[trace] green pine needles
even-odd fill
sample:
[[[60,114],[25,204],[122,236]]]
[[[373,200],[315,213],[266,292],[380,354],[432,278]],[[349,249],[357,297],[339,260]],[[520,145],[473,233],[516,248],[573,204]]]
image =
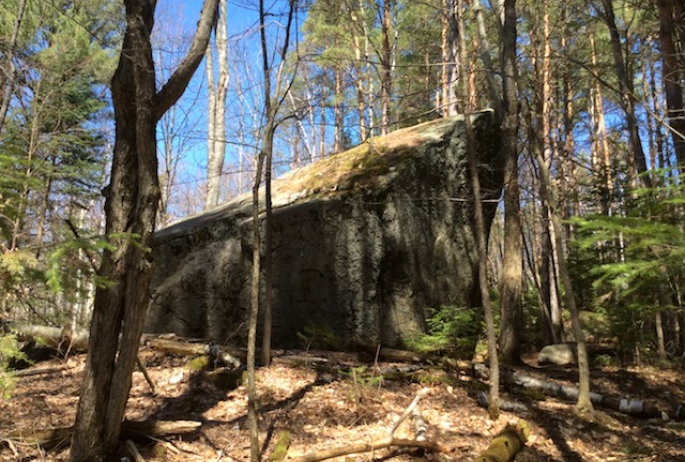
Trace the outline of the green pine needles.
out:
[[[13,373],[8,369],[12,360],[28,360],[25,354],[20,350],[20,346],[15,335],[10,333],[4,334],[0,333],[0,396],[5,399],[9,398],[14,387],[15,383]]]
[[[649,350],[657,347],[657,313],[675,312],[680,309],[685,279],[685,197],[682,184],[676,184],[636,190],[625,211],[616,212],[613,216],[599,215],[575,219],[571,222],[578,226],[577,239],[570,247],[581,267],[576,269],[576,274],[585,273],[592,281],[592,305],[595,312],[606,314],[614,333],[624,348]]]
[[[424,353],[432,353],[445,354],[459,358],[471,358],[481,330],[481,324],[476,317],[476,309],[455,306],[444,306],[438,309],[432,309],[430,317],[426,320],[427,326],[427,333],[418,335],[409,340],[409,347],[413,350]]]

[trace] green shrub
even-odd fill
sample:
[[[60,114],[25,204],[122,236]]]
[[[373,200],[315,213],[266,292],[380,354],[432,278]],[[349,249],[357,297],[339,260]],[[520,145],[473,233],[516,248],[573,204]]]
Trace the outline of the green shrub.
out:
[[[13,373],[8,369],[11,361],[14,360],[22,360],[27,361],[28,359],[24,353],[20,351],[20,346],[14,334],[0,334],[0,396],[8,399],[15,385]]]
[[[409,347],[416,351],[423,353],[432,353],[445,354],[461,358],[470,358],[473,354],[480,330],[480,323],[476,316],[476,309],[454,306],[444,306],[438,309],[433,309],[432,314],[427,320],[427,333],[417,335],[409,340]]]
[[[311,348],[318,349],[328,349],[335,350],[340,349],[343,343],[338,335],[330,328],[326,326],[310,324],[304,327],[303,332],[297,332],[297,336],[303,341],[305,351]]]

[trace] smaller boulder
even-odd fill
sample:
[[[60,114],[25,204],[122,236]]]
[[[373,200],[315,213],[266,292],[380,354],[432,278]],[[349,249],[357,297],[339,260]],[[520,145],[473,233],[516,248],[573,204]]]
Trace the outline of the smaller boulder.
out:
[[[538,353],[538,364],[542,365],[545,364],[550,364],[560,366],[572,365],[577,363],[576,344],[563,343],[565,344],[555,344],[546,346]]]

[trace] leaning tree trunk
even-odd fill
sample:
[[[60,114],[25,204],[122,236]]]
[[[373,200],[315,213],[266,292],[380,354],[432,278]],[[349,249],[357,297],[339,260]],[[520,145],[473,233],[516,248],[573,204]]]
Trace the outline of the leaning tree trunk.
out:
[[[573,330],[576,340],[579,377],[579,391],[576,409],[579,414],[592,413],[593,409],[590,392],[590,375],[589,360],[585,338],[580,322],[579,311],[576,305],[573,287],[567,266],[561,238],[562,228],[555,201],[553,199],[549,168],[546,162],[539,150],[536,151],[541,183],[540,189],[541,197],[549,212],[550,227],[555,239],[555,250],[560,273],[564,289],[564,296],[566,307],[570,312]]]
[[[632,149],[633,160],[641,181],[648,188],[652,188],[652,182],[650,177],[646,175],[647,167],[644,151],[641,139],[635,107],[637,103],[633,87],[632,77],[628,72],[627,64],[623,55],[623,46],[617,25],[612,0],[602,0],[604,5],[604,19],[609,29],[615,70],[618,79],[621,104],[624,114],[628,130],[630,145]]]
[[[89,350],[74,429],[70,462],[95,462],[112,460],[116,450],[141,336],[149,295],[148,291],[153,269],[151,247],[160,193],[157,172],[155,127],[158,120],[181,96],[204,54],[219,0],[205,0],[195,39],[187,56],[160,92],[156,93],[154,65],[150,40],[154,19],[155,0],[124,0],[127,25],[119,64],[112,81],[112,99],[115,115],[115,142],[110,183],[106,191],[106,231],[115,247],[104,252],[98,276],[109,282],[97,290],[90,332]]]

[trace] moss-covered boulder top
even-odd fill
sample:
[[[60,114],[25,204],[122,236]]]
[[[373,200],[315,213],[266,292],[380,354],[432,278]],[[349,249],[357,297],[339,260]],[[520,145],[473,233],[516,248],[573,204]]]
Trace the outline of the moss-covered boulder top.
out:
[[[458,115],[448,118],[444,118],[401,129],[381,137],[374,137],[355,147],[292,170],[272,181],[272,207],[276,208],[314,199],[325,199],[342,195],[354,191],[374,189],[378,194],[393,179],[400,170],[410,164],[413,158],[423,155],[431,145],[444,143],[452,136],[456,125],[463,121],[463,115]],[[221,217],[251,217],[252,193],[245,193],[213,209],[191,217],[180,220],[157,232],[156,239],[158,243],[188,233]],[[493,122],[494,114],[493,110],[485,110],[474,114],[472,118],[477,123],[484,118],[488,120],[487,125]],[[261,211],[264,211],[264,192],[262,187],[260,194]]]

